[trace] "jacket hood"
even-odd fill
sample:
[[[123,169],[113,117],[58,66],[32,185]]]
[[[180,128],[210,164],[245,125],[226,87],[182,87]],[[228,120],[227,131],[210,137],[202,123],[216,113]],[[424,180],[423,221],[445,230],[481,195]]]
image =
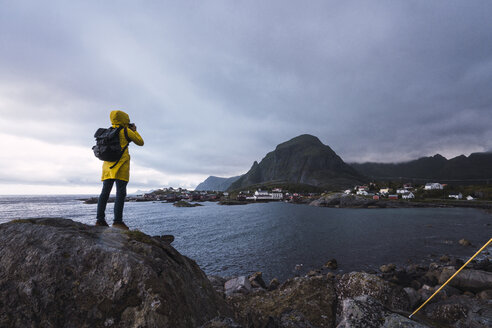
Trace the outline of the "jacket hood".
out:
[[[114,125],[128,126],[130,122],[130,119],[128,114],[124,112],[119,110],[115,110],[110,113],[110,116],[111,124]]]

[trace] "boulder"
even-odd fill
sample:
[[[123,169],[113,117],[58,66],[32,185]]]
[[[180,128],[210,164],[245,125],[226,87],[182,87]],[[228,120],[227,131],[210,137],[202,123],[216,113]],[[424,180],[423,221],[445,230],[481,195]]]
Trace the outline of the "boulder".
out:
[[[341,313],[337,319],[338,323],[337,328],[348,328],[357,327],[376,328],[380,328],[383,321],[383,315],[387,312],[381,303],[369,296],[365,295],[363,296],[358,296],[354,298],[348,298],[343,300],[341,306]]]
[[[248,279],[250,282],[252,287],[255,288],[261,288],[265,289],[267,288],[265,283],[262,277],[262,272],[258,271],[249,276]]]
[[[270,282],[268,288],[269,292],[270,291],[277,289],[280,285],[280,283],[278,279],[277,278],[273,278]]]
[[[252,287],[249,280],[244,276],[239,276],[241,277],[234,278],[229,280],[225,282],[225,287],[224,285],[226,297],[227,296],[229,296],[234,293],[239,293],[246,294],[252,291]]]
[[[450,260],[449,256],[445,255],[442,255],[439,260],[441,261],[439,262],[446,262],[446,263],[450,261]]]
[[[233,305],[237,317],[237,321],[248,327],[334,327],[335,321],[335,315],[336,295],[333,280],[323,276],[316,276],[314,277],[299,277],[288,280],[274,291],[247,295],[233,295],[229,298],[229,302]]]
[[[410,310],[410,301],[406,292],[399,286],[393,284],[382,279],[377,276],[362,272],[352,272],[343,275],[339,280],[336,287],[337,289],[338,298],[342,300],[346,298],[353,298],[358,296],[367,295],[372,297],[380,302],[385,306],[391,309],[400,310]]]
[[[333,194],[325,195],[311,202],[309,205],[312,206],[326,207],[335,206],[340,204],[340,198],[344,195],[341,193],[337,193]]]
[[[395,271],[396,267],[396,265],[392,263],[386,265],[382,265],[380,268],[380,271],[383,273],[387,273]]]
[[[479,292],[485,290],[492,289],[492,272],[477,270],[464,269],[449,282],[449,285],[465,291]],[[442,284],[448,280],[457,270],[453,267],[444,267],[439,278],[439,283]]]
[[[340,199],[340,204],[338,205],[342,208],[357,207],[367,207],[371,205],[373,205],[377,203],[377,201],[359,196],[353,195],[348,195],[344,194]]]
[[[348,208],[353,207],[366,207],[377,204],[375,200],[356,195],[349,195],[341,193],[336,193],[334,194],[325,195],[316,200],[312,201],[309,205],[313,206],[328,207],[332,207],[336,206]]]
[[[438,322],[448,324],[452,324],[454,323],[467,317],[468,309],[465,305],[459,303],[447,303],[443,304],[430,304],[426,310],[429,317]]]
[[[311,270],[305,275],[309,277],[321,275],[321,270]]]
[[[479,293],[478,296],[480,298],[484,300],[492,300],[492,289],[488,289],[490,290],[485,290]]]
[[[408,328],[429,328],[429,326],[416,322],[401,315],[395,313],[391,313],[384,317],[384,322],[381,328],[393,328],[397,327]]]
[[[421,328],[425,328],[426,326],[411,320],[400,315],[389,311],[379,302],[370,296],[365,295],[352,298],[344,299],[341,305],[341,314],[337,321],[340,321],[336,328],[351,328],[355,327],[374,328],[378,328],[385,327],[389,328],[398,327]]]
[[[425,314],[426,317],[434,322],[435,326],[440,327],[444,326],[445,327],[492,327],[492,305],[489,300],[482,300],[478,298],[472,298],[465,296],[452,296],[454,297],[435,303],[428,303],[419,313]]]
[[[403,289],[407,294],[409,298],[411,308],[415,308],[417,304],[419,304],[421,301],[421,295],[414,289],[410,287],[407,287]]]
[[[231,311],[222,298],[216,293],[208,279],[195,262],[182,255],[167,243],[137,231],[125,231],[119,229],[89,226],[66,219],[33,219],[14,221],[0,225],[0,327],[196,327],[219,315],[230,315]]]
[[[331,259],[325,263],[324,267],[328,269],[335,270],[338,268],[337,260],[335,259]]]
[[[471,246],[471,242],[465,239],[461,239],[460,241],[459,239],[459,244],[463,246]]]

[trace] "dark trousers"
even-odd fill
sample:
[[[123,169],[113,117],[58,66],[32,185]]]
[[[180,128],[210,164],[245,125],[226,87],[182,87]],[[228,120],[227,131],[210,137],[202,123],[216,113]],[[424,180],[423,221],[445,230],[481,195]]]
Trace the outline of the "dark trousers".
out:
[[[126,187],[128,182],[126,181],[114,179],[108,179],[103,181],[103,185],[101,193],[98,200],[97,213],[97,221],[105,221],[105,211],[108,199],[114,183],[116,180],[116,197],[114,207],[114,223],[122,222],[124,202],[127,194]]]

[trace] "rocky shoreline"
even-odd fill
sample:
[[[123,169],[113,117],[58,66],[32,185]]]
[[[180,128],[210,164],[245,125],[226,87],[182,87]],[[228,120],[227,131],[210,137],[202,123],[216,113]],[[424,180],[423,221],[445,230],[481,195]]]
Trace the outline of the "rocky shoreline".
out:
[[[431,263],[427,266],[414,264],[402,267],[392,264],[382,265],[378,272],[353,272],[342,274],[336,274],[330,270],[336,269],[336,261],[331,260],[322,268],[311,271],[305,275],[292,278],[281,284],[274,278],[268,285],[263,281],[261,271],[248,276],[244,276],[227,279],[215,276],[208,276],[214,287],[234,309],[236,322],[230,318],[225,321],[217,320],[204,327],[381,327],[490,327],[492,323],[492,263],[489,258],[472,262],[446,286],[421,310],[411,320],[407,317],[426,300],[453,274],[463,265],[463,260],[442,256],[439,263]]]
[[[490,327],[492,323],[492,264],[488,255],[480,261],[474,261],[411,320],[407,316],[462,265],[462,261],[443,256],[438,264],[398,266],[390,264],[382,266],[378,272],[354,272],[336,274],[337,264],[335,258],[329,261],[321,268],[287,280],[281,284],[276,278],[265,284],[260,271],[248,276],[223,278],[215,276],[207,277],[194,261],[182,255],[170,245],[170,240],[157,236],[149,236],[141,232],[89,226],[66,219],[13,220],[0,226],[0,327],[179,327],[228,328],[249,327],[302,328],[315,327]]]
[[[349,195],[342,193],[335,193],[323,196],[309,203],[310,206],[345,208],[433,208],[440,207],[445,208],[456,207],[477,208],[492,211],[492,202],[480,201],[472,201],[460,200],[462,201],[450,200],[419,201],[399,200],[376,200],[369,198],[351,194]]]

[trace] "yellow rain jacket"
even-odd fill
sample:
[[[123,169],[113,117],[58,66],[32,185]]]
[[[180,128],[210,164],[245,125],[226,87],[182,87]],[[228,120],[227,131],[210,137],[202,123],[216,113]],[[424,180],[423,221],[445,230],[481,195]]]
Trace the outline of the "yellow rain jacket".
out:
[[[111,179],[115,179],[129,181],[130,161],[130,155],[127,147],[118,163],[114,168],[110,168],[115,162],[104,161],[102,169],[102,180]],[[139,146],[143,146],[144,142],[139,133],[128,128],[130,122],[129,115],[122,111],[117,110],[110,113],[110,119],[113,127],[122,127],[127,128],[127,132],[129,139]],[[125,136],[124,129],[122,129],[119,136],[122,149],[129,143]]]

